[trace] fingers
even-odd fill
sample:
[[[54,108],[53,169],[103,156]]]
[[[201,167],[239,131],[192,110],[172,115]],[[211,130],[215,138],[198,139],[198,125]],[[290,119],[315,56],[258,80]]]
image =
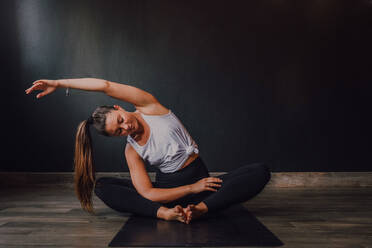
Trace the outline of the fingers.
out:
[[[36,81],[32,83],[34,84],[33,85],[41,84],[45,83],[42,81]]]
[[[214,177],[211,177],[207,178],[207,181],[210,182],[222,182],[223,180],[219,178]]]
[[[207,187],[206,190],[211,191],[217,192],[217,189],[209,187]]]
[[[208,183],[207,182],[206,187],[207,190],[216,192],[218,190],[215,188],[212,187],[218,187],[219,189],[222,185],[212,183]]]
[[[205,185],[206,186],[206,190],[212,191],[216,192],[218,190],[214,188],[212,187],[218,187],[219,189],[222,185],[217,183],[222,183],[223,180],[219,178],[214,177],[210,177],[205,181],[207,181]]]
[[[42,90],[43,88],[41,83],[37,83],[39,84],[35,84],[29,88],[25,90],[26,94],[28,94],[32,92],[34,90]]]
[[[34,90],[37,85],[34,85],[29,88],[25,90],[26,94],[28,94]]]
[[[44,83],[48,80],[37,80],[33,82],[33,84],[42,83]]]
[[[34,85],[31,87],[25,90],[26,94],[28,94],[35,90],[41,90],[43,91],[36,95],[36,99],[37,97],[38,99],[42,97],[55,91],[56,89],[57,88],[52,86],[50,87],[46,84],[43,82],[34,82]]]
[[[209,187],[213,187],[211,186],[216,187],[220,187],[223,185],[212,183],[207,183],[208,188]]]

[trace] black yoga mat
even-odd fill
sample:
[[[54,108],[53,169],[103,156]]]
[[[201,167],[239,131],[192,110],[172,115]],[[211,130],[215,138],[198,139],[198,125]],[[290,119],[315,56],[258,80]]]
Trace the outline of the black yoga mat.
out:
[[[208,213],[193,221],[187,224],[177,221],[169,221],[153,218],[140,216],[133,214],[109,244],[110,247],[129,246],[157,247],[164,246],[164,247],[171,246],[206,246],[280,246],[284,244],[241,204],[236,204],[223,211],[213,214]]]

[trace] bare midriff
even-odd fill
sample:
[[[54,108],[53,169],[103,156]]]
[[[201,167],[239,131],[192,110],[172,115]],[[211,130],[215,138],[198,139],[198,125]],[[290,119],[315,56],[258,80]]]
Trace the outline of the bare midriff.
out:
[[[177,170],[180,170],[184,168],[193,162],[199,155],[200,154],[192,153],[185,162],[182,167]]]

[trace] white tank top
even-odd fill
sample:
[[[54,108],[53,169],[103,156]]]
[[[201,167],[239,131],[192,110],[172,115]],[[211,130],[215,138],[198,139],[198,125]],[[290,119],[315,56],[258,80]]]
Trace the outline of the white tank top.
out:
[[[140,113],[150,128],[150,135],[145,145],[141,146],[129,135],[127,137],[127,142],[130,143],[140,156],[151,165],[156,166],[162,173],[169,173],[177,171],[185,162],[193,152],[197,154],[199,153],[198,146],[180,121],[170,109],[166,115],[147,115]]]

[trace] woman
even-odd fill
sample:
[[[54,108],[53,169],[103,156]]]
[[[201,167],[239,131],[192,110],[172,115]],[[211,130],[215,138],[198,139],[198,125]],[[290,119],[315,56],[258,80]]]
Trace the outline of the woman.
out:
[[[55,91],[57,88],[76,89],[102,92],[111,97],[133,104],[137,111],[129,112],[117,105],[111,106],[100,106],[85,120],[79,124],[76,135],[74,162],[74,175],[75,191],[83,209],[94,214],[92,204],[92,191],[107,205],[117,211],[126,212],[168,220],[176,220],[187,224],[203,215],[215,213],[232,205],[246,201],[259,193],[265,186],[271,177],[268,167],[262,163],[256,163],[243,166],[217,177],[210,177],[208,170],[199,153],[198,146],[187,131],[180,121],[171,110],[165,107],[151,94],[138,88],[131,86],[94,78],[83,78],[79,79],[41,80],[35,81],[31,87],[26,90],[26,95],[35,90],[42,90],[36,97],[40,98]],[[132,180],[108,177],[95,178],[95,171],[92,161],[91,137],[89,128],[92,124],[100,134],[107,136],[127,136],[127,143],[124,152]],[[156,180],[152,183],[146,171],[145,161],[156,168]]]

